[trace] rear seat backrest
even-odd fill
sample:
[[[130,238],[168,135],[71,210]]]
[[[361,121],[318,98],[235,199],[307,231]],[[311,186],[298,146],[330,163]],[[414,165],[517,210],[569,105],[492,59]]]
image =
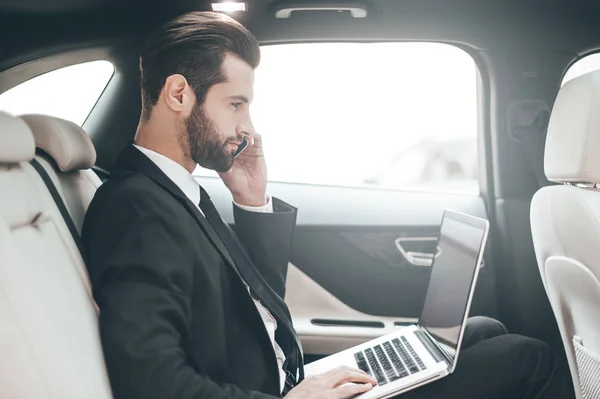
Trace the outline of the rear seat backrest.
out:
[[[31,399],[47,398],[66,399],[111,399],[111,394],[100,342],[97,319],[82,258],[53,200],[40,177],[29,162],[34,157],[35,145],[31,131],[22,120],[0,112],[0,227],[0,398]]]
[[[75,123],[58,118],[44,115],[30,114],[21,117],[27,124],[33,133],[35,144],[39,151],[36,158],[49,174],[62,197],[77,228],[80,233],[87,209],[97,189],[101,184],[101,179],[90,169],[96,162],[96,153],[94,147],[89,137],[83,129]]]

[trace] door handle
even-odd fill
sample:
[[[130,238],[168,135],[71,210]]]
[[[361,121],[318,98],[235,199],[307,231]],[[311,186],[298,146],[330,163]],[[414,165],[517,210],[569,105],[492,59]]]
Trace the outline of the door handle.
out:
[[[436,253],[429,253],[412,251],[408,251],[404,248],[403,244],[407,242],[436,242],[438,237],[400,237],[395,240],[395,244],[397,248],[406,260],[412,265],[422,267],[431,267],[434,259],[438,257],[441,253],[441,249],[436,245]]]
[[[427,253],[411,251],[407,251],[402,244],[406,242],[426,242],[437,241],[438,237],[400,237],[395,240],[395,244],[397,248],[406,260],[412,265],[422,267],[431,267],[433,264],[433,260],[440,256],[442,252],[440,247],[436,246],[436,253]],[[479,268],[483,268],[486,264],[482,258]]]

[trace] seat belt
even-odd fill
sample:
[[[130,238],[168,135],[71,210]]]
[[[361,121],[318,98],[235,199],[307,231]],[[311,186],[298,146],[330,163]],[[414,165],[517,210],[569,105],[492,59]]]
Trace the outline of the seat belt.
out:
[[[87,260],[84,249],[82,245],[79,233],[69,212],[61,196],[48,173],[36,159],[32,159],[29,163],[33,166],[44,182],[51,195],[63,218],[78,249],[85,264]]]
[[[98,166],[94,165],[91,169],[93,170],[103,183],[107,181],[110,177],[110,173],[109,171]]]
[[[508,122],[509,136],[515,141],[520,143],[536,180],[538,184],[539,188],[549,185],[544,170],[544,155],[546,134],[550,115],[550,111],[546,103],[540,100],[521,100],[510,104],[508,111]]]

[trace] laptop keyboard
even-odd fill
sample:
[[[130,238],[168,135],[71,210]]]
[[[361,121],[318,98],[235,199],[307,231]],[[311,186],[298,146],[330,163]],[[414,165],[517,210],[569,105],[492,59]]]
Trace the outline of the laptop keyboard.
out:
[[[379,385],[384,385],[425,369],[426,367],[405,337],[400,337],[384,343],[354,354],[355,359],[359,368],[374,377],[377,381]]]

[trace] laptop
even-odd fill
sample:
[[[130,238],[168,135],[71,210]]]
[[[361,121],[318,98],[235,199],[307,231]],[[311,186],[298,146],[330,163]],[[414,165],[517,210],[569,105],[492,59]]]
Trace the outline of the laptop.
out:
[[[355,397],[363,399],[380,399],[389,398],[442,378],[454,372],[459,355],[463,335],[487,239],[489,224],[487,220],[445,209],[437,242],[437,253],[433,259],[431,275],[422,313],[417,324],[408,326],[389,334],[305,365],[305,376],[321,374],[339,366],[348,366],[361,369],[375,378],[379,382],[373,389]]]

